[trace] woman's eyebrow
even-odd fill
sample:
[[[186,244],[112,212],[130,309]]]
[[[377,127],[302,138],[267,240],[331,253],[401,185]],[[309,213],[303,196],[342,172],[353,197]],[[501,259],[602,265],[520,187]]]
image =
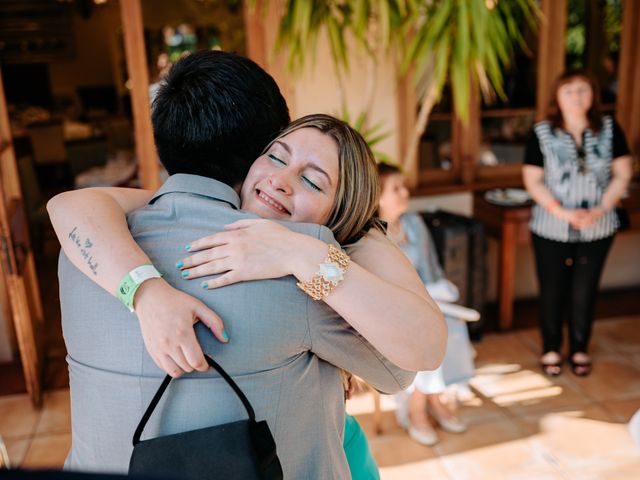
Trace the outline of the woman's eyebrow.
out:
[[[276,143],[282,146],[289,155],[293,154],[292,153],[291,149],[285,142],[278,140],[274,141],[274,144],[277,144]]]
[[[332,186],[332,182],[330,177],[327,172],[317,165],[313,163],[308,163],[307,167],[316,171],[325,176],[328,182],[329,186]]]
[[[315,170],[321,174],[325,176],[328,182],[329,186],[332,186],[331,178],[327,172],[323,169],[317,165],[311,162],[308,163],[308,168]],[[275,140],[273,144],[278,144],[290,155],[292,155],[292,150],[288,144],[280,140]]]

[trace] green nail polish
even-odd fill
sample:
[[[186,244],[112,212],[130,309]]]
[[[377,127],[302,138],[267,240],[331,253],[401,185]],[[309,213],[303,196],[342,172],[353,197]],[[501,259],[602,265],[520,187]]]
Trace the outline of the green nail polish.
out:
[[[229,337],[226,331],[227,330],[223,330],[222,335],[225,341],[229,341]]]
[[[201,282],[201,287],[205,289],[208,288],[208,283],[204,282],[202,284]]]
[[[186,277],[190,274],[189,273],[188,271],[184,271],[181,273],[182,277]]]
[[[180,261],[176,263],[176,268],[180,268],[179,269],[183,267],[184,265],[185,264],[181,261]]]
[[[189,251],[191,247],[191,245],[190,244],[186,244],[184,248],[187,251]]]

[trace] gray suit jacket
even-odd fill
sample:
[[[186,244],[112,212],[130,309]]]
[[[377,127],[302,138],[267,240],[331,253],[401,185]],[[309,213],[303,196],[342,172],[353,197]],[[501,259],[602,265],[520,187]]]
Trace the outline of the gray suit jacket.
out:
[[[323,302],[315,302],[295,286],[293,277],[245,282],[210,291],[201,289],[199,281],[184,281],[174,264],[185,255],[184,244],[221,229],[226,224],[256,215],[238,211],[238,195],[228,186],[207,178],[182,174],[172,176],[145,207],[128,215],[129,227],[134,237],[169,283],[202,300],[222,317],[231,340],[227,345],[220,344],[202,324],[196,325],[197,336],[205,352],[211,355],[232,375],[254,406],[257,419],[266,419],[274,435],[286,479],[325,479],[350,478],[342,446],[344,419],[343,391],[338,367],[360,375],[379,390],[390,393],[407,388],[415,374],[399,369],[384,358]],[[72,411],[72,447],[67,462],[67,468],[97,471],[126,472],[132,448],[131,441],[134,430],[163,376],[146,352],[136,317],[113,297],[93,283],[61,255],[59,270],[63,331],[68,352]],[[241,404],[223,380],[212,371],[190,374],[172,383],[145,430],[146,438],[244,419],[246,415]],[[328,242],[335,242],[328,228],[312,224],[286,224],[290,228]],[[82,232],[76,232],[83,243]]]

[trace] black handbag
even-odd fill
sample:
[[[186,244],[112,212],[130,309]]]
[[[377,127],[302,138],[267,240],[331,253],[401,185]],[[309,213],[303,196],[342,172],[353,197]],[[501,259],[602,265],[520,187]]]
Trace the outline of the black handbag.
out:
[[[256,422],[253,407],[242,391],[222,367],[209,357],[204,355],[210,366],[214,368],[229,385],[242,402],[250,419],[140,441],[143,430],[166,389],[173,378],[167,375],[146,410],[134,434],[133,441],[134,449],[130,460],[129,473],[188,480],[217,479],[251,480],[255,479],[268,480],[283,479],[283,471],[276,452],[276,445],[266,421]]]

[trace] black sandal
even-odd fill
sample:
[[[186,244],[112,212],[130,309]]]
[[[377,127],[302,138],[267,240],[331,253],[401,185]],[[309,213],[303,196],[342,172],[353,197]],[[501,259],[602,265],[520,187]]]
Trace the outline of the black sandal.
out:
[[[559,360],[555,362],[545,362],[541,359],[547,354],[545,354],[541,357],[540,364],[541,368],[544,373],[548,376],[557,376],[561,374],[562,370],[562,366],[563,362],[562,357],[559,353]],[[546,352],[549,353],[551,352]]]
[[[592,369],[592,363],[590,357],[588,360],[580,362],[576,362],[574,359],[575,354],[570,357],[570,363],[573,374],[577,376],[587,376],[591,373]]]

